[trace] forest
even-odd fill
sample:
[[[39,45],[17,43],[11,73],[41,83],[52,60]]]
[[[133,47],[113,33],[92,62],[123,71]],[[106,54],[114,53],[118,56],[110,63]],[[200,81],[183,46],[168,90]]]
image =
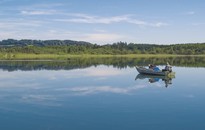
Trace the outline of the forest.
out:
[[[204,55],[205,53],[205,43],[191,43],[177,44],[163,45],[151,44],[135,43],[119,42],[111,44],[100,45],[87,42],[83,41],[63,40],[36,40],[26,39],[20,40],[10,39],[6,39],[8,40],[4,40],[0,41],[0,54],[14,54],[14,55],[18,53],[27,54],[56,54],[61,55],[68,54],[77,55],[81,54],[106,55],[116,55],[137,54],[158,54],[189,55]]]

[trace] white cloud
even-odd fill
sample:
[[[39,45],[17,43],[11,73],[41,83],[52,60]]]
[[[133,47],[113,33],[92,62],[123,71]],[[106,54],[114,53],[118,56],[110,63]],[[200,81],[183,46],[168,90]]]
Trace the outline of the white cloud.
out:
[[[44,23],[40,21],[24,20],[11,19],[9,20],[0,21],[0,29],[1,39],[0,37],[1,41],[3,39],[12,38],[23,39],[28,37],[26,36],[35,36],[33,32],[33,29],[34,31],[36,27],[37,28],[43,25]]]
[[[19,18],[6,18],[0,21],[0,27],[1,39],[11,38],[20,39],[26,39],[24,38],[33,39],[39,39],[43,40],[48,39],[59,39],[61,40],[66,39],[86,41],[94,43],[104,44],[109,43],[120,41],[131,41],[129,37],[132,35],[126,35],[121,32],[114,32],[114,30],[109,30],[104,28],[103,29],[104,25],[109,25],[118,23],[123,24],[129,24],[133,25],[137,27],[158,27],[167,26],[168,24],[161,22],[151,22],[143,20],[136,19],[134,15],[127,14],[123,15],[109,16],[98,16],[80,13],[69,13],[64,11],[57,8],[56,9],[52,8],[58,6],[65,6],[59,3],[49,4],[51,7],[50,7],[45,4],[33,5],[26,7],[20,7],[17,9]],[[88,31],[82,29],[78,29],[73,30],[73,27],[68,24],[76,23],[75,27],[82,23],[87,24],[93,24],[94,26]],[[95,30],[95,23],[101,30]],[[88,26],[85,25],[85,29],[88,29]],[[136,36],[134,36],[134,40],[136,40]],[[102,26],[97,24],[103,24]],[[82,31],[84,32],[79,32]]]
[[[102,24],[109,24],[113,23],[126,21],[128,20],[128,16],[124,15],[126,16],[119,16],[107,17],[91,16],[84,14],[67,14],[69,15],[74,17],[75,18],[63,19],[56,19],[55,21],[67,22],[82,23],[89,23],[93,24],[91,23]]]
[[[54,10],[37,10],[27,11],[23,10],[22,12],[21,10],[21,14],[26,15],[52,15],[56,13],[58,13]]]
[[[155,23],[151,23],[143,21],[132,19],[130,19],[126,22],[131,23],[141,26],[145,26],[158,27],[167,26],[168,24],[167,23],[159,22]]]
[[[0,20],[0,27],[1,39],[13,38],[18,39],[27,39],[25,38],[32,39],[40,39],[44,40],[51,39],[59,39],[63,40],[66,39],[79,40],[102,44],[108,43],[115,42],[122,40],[126,38],[127,37],[121,34],[109,32],[105,30],[92,30],[95,32],[88,33],[78,32],[66,30],[67,29],[49,27],[44,30],[45,31],[40,31],[39,28],[40,27],[45,25],[50,22],[44,21],[27,20],[15,19],[11,19],[9,20],[1,22]]]
[[[66,15],[71,16],[71,18],[61,19],[56,19],[53,21],[63,22],[67,22],[80,23],[97,24],[109,24],[123,22],[127,23],[134,24],[141,26],[146,26],[159,27],[168,25],[167,23],[161,22],[151,23],[153,22],[148,22],[140,20],[134,19],[130,16],[132,15],[122,15],[118,16],[106,17],[95,16],[84,14],[68,14]]]
[[[9,20],[1,22],[0,23],[0,28],[3,29],[1,28],[16,30],[18,28],[29,26],[30,27],[38,27],[42,25],[42,22],[41,21],[37,21],[25,20],[21,21],[23,20],[17,20],[13,19],[15,20]]]
[[[124,38],[126,37],[119,34],[111,33],[93,33],[91,34],[86,34],[80,38],[83,40],[93,42],[98,42],[99,44],[102,43],[106,43],[119,41],[123,39]]]
[[[10,38],[19,39],[39,39],[43,40],[54,39],[59,39],[63,40],[68,39],[80,41],[85,41],[93,43],[104,44],[120,41],[126,38],[126,36],[121,35],[121,34],[105,32],[99,33],[101,32],[91,33],[74,32],[61,29],[51,29],[42,31],[38,31],[38,30],[34,28],[42,25],[31,24],[31,22],[29,25],[13,24],[0,24],[0,28],[1,38],[4,39]],[[18,28],[21,27],[23,28]]]
[[[159,22],[151,25],[154,27],[158,27],[165,26],[169,25],[169,24],[161,22]]]
[[[66,39],[77,40],[85,41],[93,43],[104,44],[112,42],[116,42],[121,40],[125,38],[125,36],[119,34],[111,33],[84,33],[68,31],[60,29],[53,29],[41,31],[38,31],[34,28],[27,28],[29,27],[28,25],[25,29],[25,26],[21,26],[24,27],[21,29],[17,28],[13,25],[14,27],[12,32],[11,28],[12,29],[12,26],[8,26],[9,28],[5,28],[7,27],[6,26],[2,26],[2,28],[0,24],[0,28],[5,30],[0,30],[1,36],[4,39],[10,38],[21,39],[39,39],[43,40],[54,39],[59,39],[63,40]],[[9,31],[8,29],[10,28],[11,29]],[[14,29],[15,28],[17,29]]]

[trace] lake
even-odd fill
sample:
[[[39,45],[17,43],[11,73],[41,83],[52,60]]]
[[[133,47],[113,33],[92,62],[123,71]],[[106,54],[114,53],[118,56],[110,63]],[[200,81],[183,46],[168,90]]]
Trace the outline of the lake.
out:
[[[114,59],[110,58],[100,59],[73,59],[53,61],[48,60],[42,61],[35,60],[33,61],[0,61],[0,130],[12,130],[16,129],[23,130],[129,130],[133,129],[146,130],[183,130],[204,129],[205,111],[205,80],[204,76],[205,72],[205,59],[202,57],[184,57],[182,58],[159,58],[155,59],[141,58],[130,59],[124,58]],[[172,70],[176,72],[175,77],[170,78],[151,76],[139,75],[134,66],[137,65],[142,65],[146,66],[150,63],[154,63],[158,65],[161,70],[167,61],[174,66]]]

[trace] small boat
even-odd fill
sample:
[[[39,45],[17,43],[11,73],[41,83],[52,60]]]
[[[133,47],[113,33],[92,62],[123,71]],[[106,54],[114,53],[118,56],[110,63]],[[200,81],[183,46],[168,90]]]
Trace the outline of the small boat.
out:
[[[164,70],[159,70],[161,69],[156,70],[151,68],[147,68],[140,66],[136,66],[137,71],[141,74],[154,75],[164,76],[168,76],[175,75],[175,72]]]

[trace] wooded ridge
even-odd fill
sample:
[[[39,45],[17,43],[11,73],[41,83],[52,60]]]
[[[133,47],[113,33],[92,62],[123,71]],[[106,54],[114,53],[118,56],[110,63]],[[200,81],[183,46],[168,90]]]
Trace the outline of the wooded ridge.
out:
[[[18,53],[39,54],[105,54],[112,55],[139,54],[166,54],[187,55],[201,55],[205,54],[205,43],[193,43],[179,44],[163,45],[151,44],[135,43],[119,42],[111,44],[100,45],[87,42],[83,41],[63,40],[32,40],[28,39],[20,40],[10,39],[6,39],[8,40],[4,40],[0,41],[0,53]]]

